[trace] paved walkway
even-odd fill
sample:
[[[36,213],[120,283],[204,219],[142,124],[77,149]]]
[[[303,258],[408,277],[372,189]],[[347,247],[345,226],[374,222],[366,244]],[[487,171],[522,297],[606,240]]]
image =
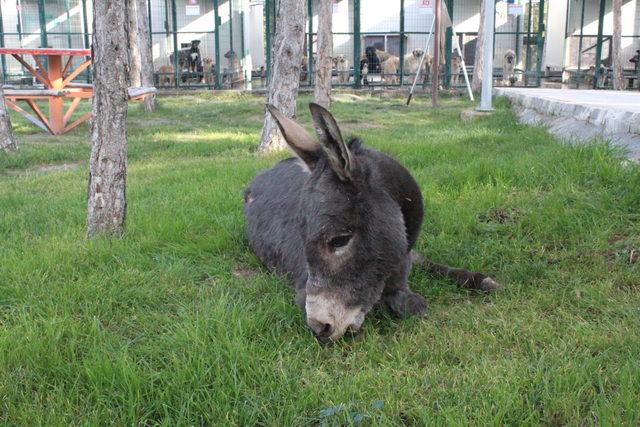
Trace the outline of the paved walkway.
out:
[[[597,90],[585,90],[522,88],[494,88],[496,95],[505,96],[513,102],[516,113],[522,122],[547,125],[551,133],[570,142],[584,142],[596,138],[610,140],[613,145],[622,147],[630,158],[640,161],[640,92]]]

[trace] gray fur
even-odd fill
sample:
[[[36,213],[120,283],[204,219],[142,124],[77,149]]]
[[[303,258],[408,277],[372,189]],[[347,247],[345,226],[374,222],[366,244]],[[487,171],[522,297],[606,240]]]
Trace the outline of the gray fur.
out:
[[[422,197],[418,185],[406,169],[387,155],[362,145],[358,139],[352,139],[345,143],[333,117],[322,107],[312,104],[310,108],[319,140],[315,147],[287,140],[296,153],[306,152],[298,158],[291,158],[280,162],[254,179],[245,192],[245,209],[249,244],[261,261],[272,271],[289,276],[295,288],[297,304],[307,311],[307,322],[317,337],[324,341],[338,339],[348,329],[358,329],[368,310],[378,303],[384,303],[400,315],[424,314],[427,307],[425,299],[409,290],[407,279],[412,266],[411,251],[418,237],[423,217]],[[279,124],[284,135],[298,135],[301,128],[292,121]],[[301,158],[309,169],[300,167]]]

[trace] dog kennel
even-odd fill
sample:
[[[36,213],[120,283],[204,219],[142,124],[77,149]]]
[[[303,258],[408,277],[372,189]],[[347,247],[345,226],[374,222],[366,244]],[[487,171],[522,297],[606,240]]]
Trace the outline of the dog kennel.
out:
[[[612,64],[611,51],[613,24],[612,0],[568,0],[565,34],[566,44],[564,81],[576,87],[589,88],[602,88],[611,86],[611,68]],[[629,87],[636,86],[640,89],[640,35],[637,31],[640,27],[640,3],[636,0],[623,0],[621,11],[621,56],[623,64],[623,74],[628,82]]]
[[[334,86],[362,87],[366,83],[370,85],[400,86],[411,83],[415,73],[405,65],[405,56],[417,49],[425,49],[432,27],[433,14],[428,6],[429,2],[423,0],[333,0],[333,56],[343,55],[349,62],[349,78],[346,82],[338,77],[343,70],[334,70]],[[513,51],[516,58],[515,72],[517,77],[517,85],[539,87],[542,75],[542,55],[545,39],[545,27],[539,23],[544,22],[546,14],[545,0],[520,0],[520,13],[516,14],[509,6],[510,0],[497,1],[496,8],[494,53],[494,71],[497,85],[502,81],[502,59],[508,51]],[[475,61],[475,49],[479,22],[480,0],[442,0],[452,20],[469,73],[472,72]],[[368,47],[374,47],[398,58],[399,62],[393,84],[384,81],[383,73],[369,71],[368,82],[363,81],[359,64]],[[317,8],[318,0],[306,0],[307,14],[305,48],[306,54],[301,75],[301,85],[313,85],[314,56],[316,49],[316,33],[318,25]],[[452,57],[456,55],[453,31],[450,26],[442,38],[443,42],[439,50],[443,66],[442,73],[446,86],[450,86],[452,81]],[[271,43],[274,32],[275,0],[265,0],[265,30],[266,68],[270,60]],[[432,57],[435,50],[432,36],[428,52]],[[458,86],[463,86],[463,79],[459,78]],[[369,62],[367,69],[375,68]]]

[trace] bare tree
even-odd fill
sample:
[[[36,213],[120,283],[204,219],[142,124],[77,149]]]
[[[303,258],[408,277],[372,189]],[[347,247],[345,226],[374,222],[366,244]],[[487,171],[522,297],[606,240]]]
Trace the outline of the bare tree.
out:
[[[147,0],[137,0],[137,5],[138,50],[140,54],[141,68],[141,86],[150,87],[154,86],[154,75],[151,40],[149,34],[149,20],[147,6]],[[155,96],[147,96],[144,100],[144,108],[146,112],[151,112],[155,110]]]
[[[315,65],[316,69],[315,88],[314,90],[315,102],[328,109],[330,106],[330,101],[332,81],[332,63],[333,47],[332,24],[332,14],[333,4],[332,0],[318,0],[318,19],[317,42],[317,61]]]
[[[621,50],[621,12],[622,0],[613,0],[613,27],[612,50],[613,81],[613,90],[622,90],[626,89],[623,74],[623,68]]]
[[[127,205],[126,200],[127,157],[126,134],[127,100],[127,72],[128,56],[127,41],[128,21],[126,0],[93,1],[93,80],[94,84],[91,137],[92,147],[89,168],[87,234],[89,238],[100,234],[120,236],[123,231]]]
[[[0,150],[7,152],[18,150],[18,145],[13,133],[9,114],[6,107],[4,91],[0,83]]]
[[[138,16],[137,7],[137,0],[124,0],[127,5],[128,29],[129,61],[130,85],[133,87],[141,87],[141,60],[139,48],[137,14]]]
[[[276,107],[286,116],[292,118],[296,116],[296,102],[298,93],[303,52],[305,29],[305,2],[298,0],[276,0],[276,31],[273,44],[271,70],[267,102]],[[266,112],[259,150],[264,151],[269,151],[286,148],[286,143],[283,137],[270,113]]]
[[[483,61],[483,50],[484,28],[484,16],[485,12],[484,1],[480,1],[481,5],[480,10],[480,19],[477,38],[476,37],[476,42],[474,62],[474,70],[471,84],[473,92],[480,92],[482,85]]]

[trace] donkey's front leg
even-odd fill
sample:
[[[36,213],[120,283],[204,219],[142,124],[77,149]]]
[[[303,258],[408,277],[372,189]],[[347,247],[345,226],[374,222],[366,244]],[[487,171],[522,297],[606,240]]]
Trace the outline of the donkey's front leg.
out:
[[[394,312],[398,315],[404,317],[412,315],[416,315],[420,316],[426,314],[428,309],[427,301],[420,295],[411,291],[408,285],[408,278],[414,262],[410,253],[403,265],[386,280],[385,286],[382,297],[382,301]]]

